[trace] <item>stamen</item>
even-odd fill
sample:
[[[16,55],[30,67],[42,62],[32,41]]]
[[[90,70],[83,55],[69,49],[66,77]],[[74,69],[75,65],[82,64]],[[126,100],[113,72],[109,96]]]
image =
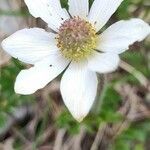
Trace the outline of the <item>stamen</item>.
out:
[[[61,26],[59,30],[59,33],[57,39],[57,46],[59,47],[62,54],[65,58],[74,61],[81,61],[92,55],[94,49],[96,48],[97,38],[96,32],[92,25],[89,22],[82,19],[78,17],[74,17],[65,21]]]

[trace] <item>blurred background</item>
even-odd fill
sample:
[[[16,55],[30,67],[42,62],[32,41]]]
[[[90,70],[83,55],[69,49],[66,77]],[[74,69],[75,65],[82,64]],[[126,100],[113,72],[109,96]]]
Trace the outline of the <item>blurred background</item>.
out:
[[[61,75],[42,90],[40,90],[33,95],[27,96],[23,96],[15,94],[13,86],[17,75],[21,69],[30,67],[9,56],[0,48],[0,68],[1,72],[0,77],[0,150],[150,150],[150,69],[150,38],[147,38],[143,43],[136,43],[130,47],[130,50],[121,55],[121,61],[119,69],[113,73],[105,75],[100,75],[101,83],[98,92],[97,100],[90,113],[81,124],[77,123],[72,117],[64,105],[60,94],[59,87]],[[40,27],[47,30],[47,26],[42,20],[33,18],[29,13],[25,5],[23,0],[0,0],[0,42],[4,39],[16,31],[28,27]],[[104,29],[111,24],[119,20],[135,17],[141,18],[150,23],[150,0],[124,0],[124,1],[117,11],[110,20]],[[61,0],[63,7],[67,8],[67,0]],[[90,2],[92,5],[92,0]]]

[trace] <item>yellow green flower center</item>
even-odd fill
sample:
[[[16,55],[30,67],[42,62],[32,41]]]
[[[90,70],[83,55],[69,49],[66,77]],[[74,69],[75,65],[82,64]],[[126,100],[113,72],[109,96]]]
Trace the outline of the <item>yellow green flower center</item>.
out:
[[[57,39],[57,46],[58,46],[60,50],[62,55],[67,59],[74,61],[81,61],[92,55],[93,51],[96,47],[97,39],[96,31],[93,27],[89,22],[82,19],[78,17],[74,17],[65,21],[60,27]]]

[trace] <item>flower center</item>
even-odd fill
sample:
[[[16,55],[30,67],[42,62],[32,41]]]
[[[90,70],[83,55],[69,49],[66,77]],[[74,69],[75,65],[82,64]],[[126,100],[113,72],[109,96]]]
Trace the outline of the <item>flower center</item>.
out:
[[[88,22],[78,17],[74,17],[65,21],[64,22],[60,27],[57,39],[57,45],[60,49],[62,55],[66,58],[73,61],[81,61],[92,55],[93,49],[95,49],[96,48],[97,38],[96,32],[92,25]]]

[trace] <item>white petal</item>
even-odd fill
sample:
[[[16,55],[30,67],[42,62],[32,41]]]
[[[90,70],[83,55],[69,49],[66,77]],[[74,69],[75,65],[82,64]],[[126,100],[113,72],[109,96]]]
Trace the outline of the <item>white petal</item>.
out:
[[[116,23],[111,26],[105,31],[100,35],[100,39],[99,44],[97,49],[98,49],[105,52],[111,52],[116,53],[118,54],[123,52],[128,49],[130,45],[137,41],[141,41],[145,38],[150,34],[150,26],[146,23],[140,19],[132,19],[128,21],[120,21]]]
[[[119,64],[120,59],[118,55],[117,54],[107,53],[103,53],[95,52],[95,56],[89,59],[89,62],[88,66],[90,70],[100,73],[108,73],[113,71],[116,70]]]
[[[70,0],[68,1],[69,7],[69,11],[72,17],[74,16],[78,16],[82,18],[86,18],[89,12],[89,1],[87,0]]]
[[[81,66],[73,64],[71,64],[64,74],[62,78],[60,88],[63,99],[65,104],[75,119],[80,122],[80,121],[84,120],[83,119],[88,113],[90,109],[91,108],[95,98],[97,90],[97,86],[98,82],[97,78],[96,73],[89,71],[85,66]]]
[[[55,34],[46,32],[42,29],[36,28],[33,28],[29,29],[24,29],[17,32],[12,35],[3,41],[2,44],[3,49],[7,52],[12,56],[26,63],[34,64],[36,62],[51,54],[52,54],[59,50],[58,49],[56,45]]]
[[[44,60],[35,64],[35,66],[31,68],[26,70],[22,70],[19,74],[16,79],[15,86],[15,91],[16,93],[26,95],[31,94],[44,87],[51,81],[56,77],[67,67],[68,63],[62,60],[60,57],[54,56],[53,55],[53,59],[52,56],[48,59],[52,61],[50,62],[49,60],[49,64],[48,66],[47,61],[44,61]]]
[[[57,31],[58,31],[58,29],[63,21],[69,18],[69,16],[65,9],[62,9],[60,3],[60,1],[58,0],[25,0],[25,2],[27,5],[31,14],[35,17],[37,18],[39,17],[43,19],[47,24],[48,22],[49,27],[54,30]]]
[[[94,25],[95,25],[97,31],[99,31],[107,22],[113,14],[117,9],[123,0],[94,0],[94,1],[89,14],[89,18],[88,16],[90,22]]]

